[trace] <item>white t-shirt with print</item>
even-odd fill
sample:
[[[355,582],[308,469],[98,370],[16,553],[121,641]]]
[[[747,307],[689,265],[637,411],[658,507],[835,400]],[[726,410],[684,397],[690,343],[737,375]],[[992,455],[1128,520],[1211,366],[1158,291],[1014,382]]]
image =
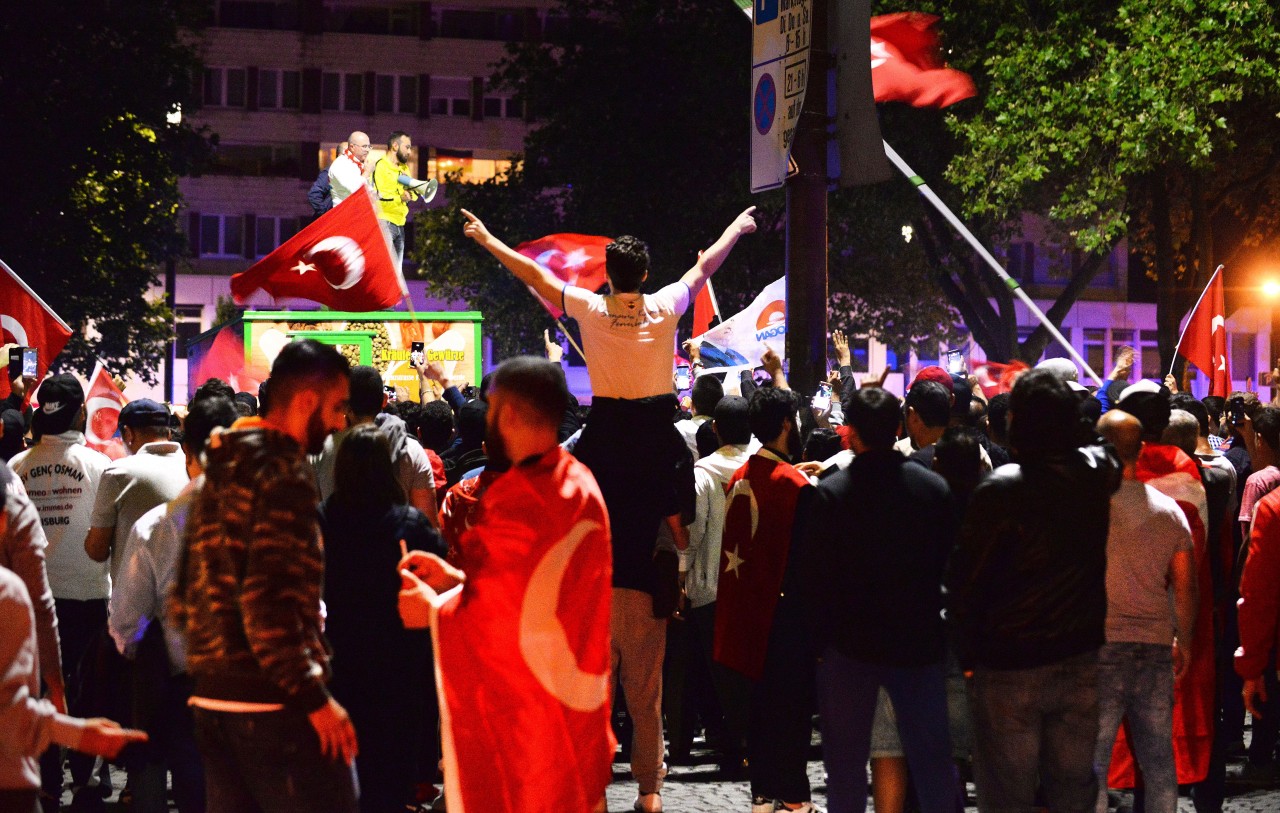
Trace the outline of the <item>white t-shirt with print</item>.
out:
[[[566,286],[563,291],[564,311],[577,321],[581,331],[593,396],[630,399],[673,394],[673,372],[674,340],[679,319],[689,307],[690,291],[684,283],[678,281],[652,294],[636,293],[601,295],[573,286]]]

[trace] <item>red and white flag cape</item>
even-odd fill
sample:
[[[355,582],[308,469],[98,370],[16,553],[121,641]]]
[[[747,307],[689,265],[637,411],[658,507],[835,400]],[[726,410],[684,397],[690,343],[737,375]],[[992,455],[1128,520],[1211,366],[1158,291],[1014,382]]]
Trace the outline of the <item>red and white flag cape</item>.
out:
[[[616,744],[610,725],[610,641],[611,553],[609,522],[597,484],[587,468],[558,447],[533,463],[522,464],[496,478],[485,492],[473,526],[464,533],[455,558],[468,577],[464,585],[436,598],[432,623],[441,714],[446,796],[451,813],[528,813],[532,811],[589,811],[601,800],[612,775],[610,766]]]
[[[1223,266],[1218,266],[1197,303],[1192,310],[1177,346],[1177,352],[1193,364],[1210,379],[1210,395],[1226,397],[1231,389],[1231,379],[1227,349],[1223,279]]]
[[[52,362],[70,339],[72,331],[58,315],[18,277],[10,267],[0,261],[0,326],[3,339],[0,344],[14,343],[18,345],[37,349],[37,380],[43,380]],[[0,376],[0,396],[7,395],[10,389],[8,373]],[[7,364],[7,359],[0,359],[0,364]]]
[[[351,195],[247,270],[231,278],[231,291],[237,303],[242,304],[258,289],[266,290],[274,299],[295,298],[307,299],[337,310],[374,311],[389,308],[408,295],[407,290],[393,259],[385,236],[377,220],[370,194]]]
[[[606,283],[605,263],[605,247],[614,240],[609,237],[571,233],[556,233],[517,245],[514,250],[533,260],[566,283],[595,292]],[[559,319],[563,314],[559,302],[547,302],[538,297],[553,317]]]
[[[903,102],[916,107],[944,107],[976,95],[976,89],[971,78],[963,72],[946,67],[935,28],[938,17],[917,12],[905,12],[874,17],[870,20],[872,81],[875,102]]]
[[[106,455],[114,460],[127,456],[128,451],[123,442],[117,435],[120,412],[128,400],[114,382],[100,361],[92,373],[85,402],[86,414],[85,436],[87,446]]]

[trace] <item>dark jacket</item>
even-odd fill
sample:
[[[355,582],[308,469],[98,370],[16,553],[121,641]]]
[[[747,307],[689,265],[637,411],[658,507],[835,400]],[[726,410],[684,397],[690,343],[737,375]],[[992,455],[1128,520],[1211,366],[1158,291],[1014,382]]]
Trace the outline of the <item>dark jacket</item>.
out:
[[[193,695],[217,699],[284,704],[307,713],[318,709],[328,701],[329,651],[321,630],[320,605],[324,565],[319,529],[314,476],[298,443],[282,433],[267,428],[247,428],[214,435],[207,451],[206,480],[188,523],[184,553],[170,605],[175,624],[185,632],[189,671],[196,683]]]
[[[1105,642],[1106,596],[1106,550],[1111,496],[1121,481],[1121,466],[1110,446],[1089,446],[1064,454],[1001,467],[975,489],[947,575],[948,615],[954,631],[956,648],[963,668],[1022,669],[1046,665],[1099,648]]]
[[[316,217],[320,216],[330,210],[333,206],[329,173],[327,169],[320,171],[315,181],[308,191],[308,200]]]
[[[814,622],[810,630],[818,650],[831,646],[853,660],[896,666],[918,666],[942,662],[944,653],[942,581],[946,563],[955,542],[956,518],[949,489],[943,477],[909,461],[896,450],[886,449],[860,453],[845,470],[823,480],[818,486],[801,539]]]

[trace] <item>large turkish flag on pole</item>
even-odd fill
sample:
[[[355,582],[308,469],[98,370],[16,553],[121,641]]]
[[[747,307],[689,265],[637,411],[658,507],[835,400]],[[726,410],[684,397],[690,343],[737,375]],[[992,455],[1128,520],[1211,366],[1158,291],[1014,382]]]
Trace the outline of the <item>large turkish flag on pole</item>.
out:
[[[386,309],[407,296],[407,290],[393,259],[383,231],[378,222],[370,194],[353,194],[247,270],[231,278],[231,290],[237,303],[243,305],[254,291],[262,288],[275,298],[303,298],[338,310],[369,311]]]
[[[606,283],[605,263],[605,247],[614,240],[608,237],[570,233],[556,233],[517,245],[514,250],[534,261],[568,284],[594,292]],[[559,302],[547,302],[538,298],[555,319],[559,319],[563,314]]]
[[[61,351],[72,335],[72,331],[52,309],[24,283],[10,267],[0,260],[0,302],[0,332],[4,333],[0,344],[15,343],[21,346],[37,348],[38,354],[37,380],[43,379],[53,360]],[[7,371],[0,379],[0,395],[8,395],[10,387]],[[0,359],[0,364],[7,364],[7,358]]]
[[[1223,266],[1219,265],[1189,317],[1177,347],[1179,353],[1210,378],[1210,395],[1226,397],[1231,389],[1231,380],[1226,337],[1224,295],[1222,276]]]
[[[905,12],[874,17],[870,20],[872,81],[875,102],[904,102],[916,107],[944,107],[976,95],[976,89],[972,80],[967,74],[947,67],[942,57],[938,37],[934,27],[938,20],[936,16],[915,12]]]
[[[519,813],[593,810],[611,779],[611,763],[616,744],[610,725],[610,649],[611,553],[608,517],[594,477],[575,457],[557,447],[536,460],[510,469],[490,484],[455,553],[455,562],[468,575],[465,584],[435,599],[432,625],[441,713],[446,798],[450,813]]]

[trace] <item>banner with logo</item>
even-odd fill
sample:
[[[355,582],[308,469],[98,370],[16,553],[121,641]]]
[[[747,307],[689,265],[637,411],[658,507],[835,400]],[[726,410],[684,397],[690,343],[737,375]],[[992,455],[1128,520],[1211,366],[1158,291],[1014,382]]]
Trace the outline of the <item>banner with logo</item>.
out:
[[[808,76],[812,11],[812,0],[754,0],[753,27],[751,146],[751,192],[758,192],[780,187],[785,182],[793,137],[803,105]]]
[[[785,277],[768,284],[748,307],[701,335],[701,357],[707,368],[758,366],[765,351],[771,347],[779,357],[785,358],[786,314],[786,288]]]

